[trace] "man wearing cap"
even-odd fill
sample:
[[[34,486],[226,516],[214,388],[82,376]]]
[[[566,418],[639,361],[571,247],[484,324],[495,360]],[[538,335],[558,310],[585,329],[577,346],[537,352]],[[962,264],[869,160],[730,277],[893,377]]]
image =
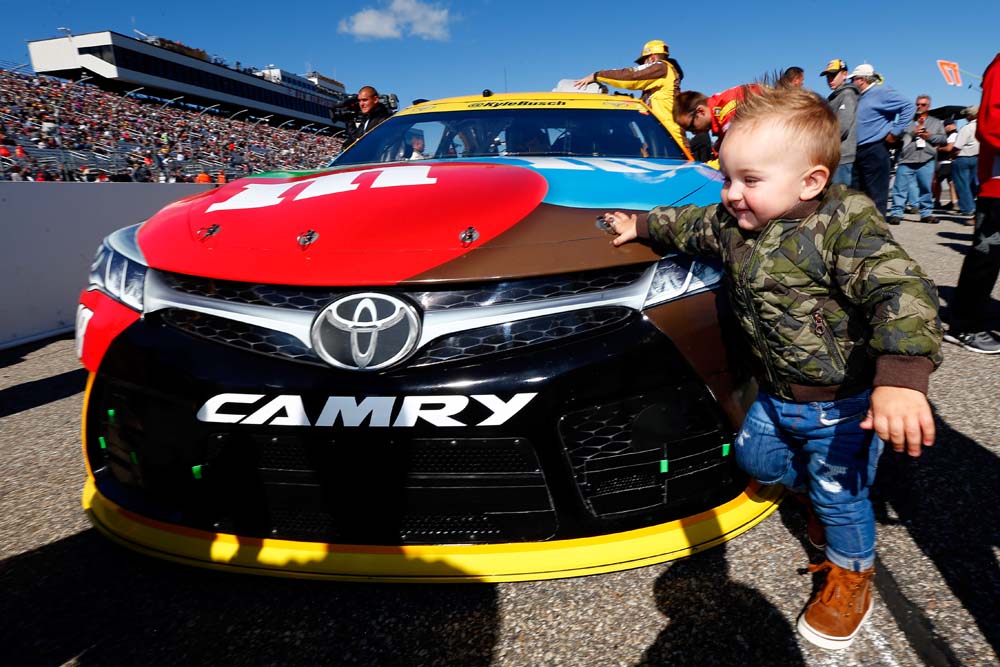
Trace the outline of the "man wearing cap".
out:
[[[929,115],[931,100],[927,94],[916,97],[916,115],[902,136],[901,147],[898,154],[895,179],[888,221],[892,224],[898,223],[902,217],[907,200],[916,201],[919,209],[920,222],[936,224],[938,220],[933,216],[933,196],[932,187],[937,147],[947,144],[947,138],[942,121]]]
[[[889,146],[897,143],[914,117],[916,108],[913,103],[893,89],[882,84],[884,80],[869,63],[856,66],[849,77],[861,93],[857,111],[857,151],[854,168],[855,178],[859,186],[873,201],[880,213],[885,216],[888,203],[890,172]],[[898,220],[887,220],[892,224],[898,224]]]
[[[641,100],[648,105],[656,117],[667,129],[670,134],[683,150],[689,151],[686,136],[674,118],[674,102],[683,73],[677,61],[669,57],[669,47],[661,40],[651,40],[644,45],[635,67],[619,69],[601,70],[573,82],[578,89],[595,82],[618,88],[644,91]]]
[[[983,75],[981,104],[970,110],[977,119],[976,135],[979,141],[978,171],[979,189],[973,238],[963,263],[956,290],[949,303],[951,312],[950,325],[943,339],[976,352],[1000,355],[1000,338],[985,317],[991,294],[1000,274],[1000,53],[998,53]]]
[[[841,157],[837,170],[831,179],[833,183],[851,186],[857,146],[857,106],[860,93],[857,87],[849,80],[847,63],[841,59],[833,59],[827,63],[826,67],[820,74],[826,78],[828,86],[832,91],[828,97],[828,103],[836,115],[840,126],[841,148]]]
[[[974,105],[963,109],[962,114],[968,121],[958,132],[954,142],[953,150],[955,151],[952,166],[952,172],[958,199],[959,215],[970,216],[975,212],[976,174],[977,162],[980,150],[980,145],[976,135],[978,126],[977,120],[979,105]]]

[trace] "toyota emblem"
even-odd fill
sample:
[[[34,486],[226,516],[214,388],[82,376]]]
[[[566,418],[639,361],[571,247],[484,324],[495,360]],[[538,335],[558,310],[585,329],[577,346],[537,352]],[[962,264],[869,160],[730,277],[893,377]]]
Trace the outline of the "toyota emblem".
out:
[[[314,349],[321,358],[335,367],[351,370],[373,371],[388,367],[406,358],[414,351],[420,332],[420,319],[415,308],[404,300],[385,294],[366,292],[344,296],[329,304],[318,314],[312,326],[311,337]]]

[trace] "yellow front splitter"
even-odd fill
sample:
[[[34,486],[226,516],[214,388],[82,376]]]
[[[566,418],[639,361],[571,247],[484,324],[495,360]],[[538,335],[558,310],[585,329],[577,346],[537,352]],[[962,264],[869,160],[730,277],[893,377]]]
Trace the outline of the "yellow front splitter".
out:
[[[775,510],[781,495],[781,487],[762,487],[754,483],[732,500],[700,514],[655,526],[594,537],[538,542],[473,545],[402,546],[396,547],[349,545],[252,538],[202,531],[149,519],[116,505],[97,490],[92,476],[88,475],[82,502],[94,527],[117,543],[141,553],[189,565],[264,575],[337,580],[396,582],[500,582],[564,578],[617,571],[669,561],[717,546],[747,531]]]

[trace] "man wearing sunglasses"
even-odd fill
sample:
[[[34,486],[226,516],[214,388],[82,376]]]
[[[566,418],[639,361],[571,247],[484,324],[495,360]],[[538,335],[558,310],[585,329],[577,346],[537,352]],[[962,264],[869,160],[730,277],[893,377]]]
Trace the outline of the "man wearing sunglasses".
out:
[[[933,199],[932,186],[937,148],[946,144],[947,140],[943,122],[929,114],[931,99],[926,94],[916,97],[916,115],[902,135],[902,142],[898,159],[892,197],[892,201],[887,220],[891,224],[896,224],[901,220],[907,200],[915,201],[919,207],[920,222],[934,224],[939,222],[933,215]]]

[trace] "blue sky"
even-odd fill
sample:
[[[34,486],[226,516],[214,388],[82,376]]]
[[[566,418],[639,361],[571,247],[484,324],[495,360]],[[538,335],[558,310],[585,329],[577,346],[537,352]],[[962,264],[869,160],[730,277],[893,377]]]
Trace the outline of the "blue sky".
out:
[[[935,62],[940,59],[957,62],[963,71],[979,75],[1000,49],[1000,0],[975,0],[963,3],[814,2],[646,2],[623,6],[613,2],[556,2],[512,0],[393,0],[262,2],[191,2],[184,0],[161,2],[56,0],[35,2],[5,2],[0,29],[0,60],[19,64],[28,60],[26,41],[59,36],[61,26],[78,33],[110,30],[133,36],[133,29],[183,42],[245,66],[276,66],[299,74],[311,69],[341,80],[352,93],[365,83],[398,95],[402,105],[416,99],[477,93],[486,87],[495,91],[550,90],[560,78],[577,78],[597,69],[629,66],[647,39],[664,39],[686,72],[682,87],[712,93],[794,64],[807,70],[806,86],[825,94],[828,90],[818,73],[829,59],[841,56],[852,66],[862,62],[873,63],[889,84],[907,96],[930,93],[934,106],[949,104],[967,105],[979,101],[978,78],[963,73],[963,88],[947,85]],[[934,37],[951,29],[955,37]]]

